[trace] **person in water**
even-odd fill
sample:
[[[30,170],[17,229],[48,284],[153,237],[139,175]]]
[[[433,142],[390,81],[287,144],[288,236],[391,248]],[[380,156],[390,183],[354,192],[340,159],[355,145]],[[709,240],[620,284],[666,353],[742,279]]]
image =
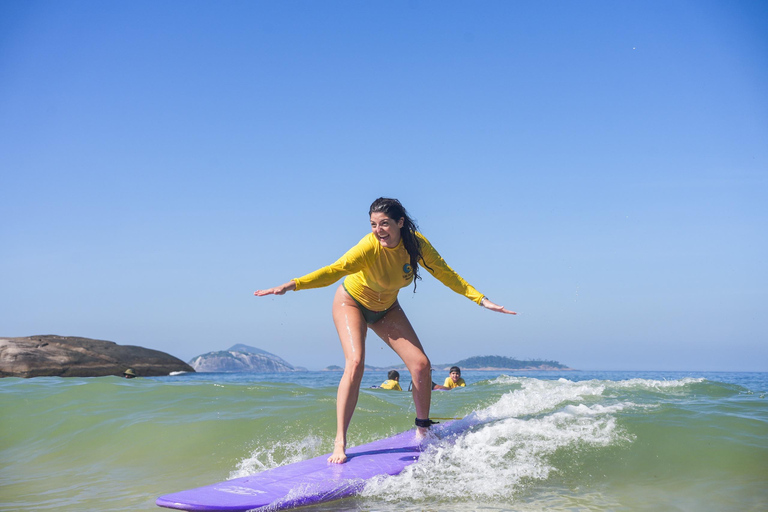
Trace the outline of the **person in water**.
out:
[[[452,389],[458,387],[465,387],[466,385],[464,380],[461,376],[461,369],[457,366],[452,366],[449,371],[449,376],[445,380],[443,386],[447,389]]]
[[[379,387],[383,389],[392,390],[402,391],[399,381],[400,375],[396,370],[390,370],[388,373],[388,380],[382,383]]]
[[[333,302],[332,314],[345,358],[345,368],[337,392],[337,429],[333,452],[328,460],[333,463],[343,463],[348,459],[345,452],[348,427],[356,406],[364,370],[365,343],[368,327],[398,354],[411,374],[418,432],[422,437],[432,423],[429,419],[431,392],[430,362],[418,337],[397,299],[399,290],[413,282],[415,290],[417,280],[421,279],[419,270],[422,266],[449,288],[491,311],[509,314],[517,314],[496,304],[474,288],[449,267],[432,245],[417,229],[416,225],[400,202],[396,199],[380,198],[374,201],[369,210],[371,232],[334,263],[304,276],[275,287],[254,292],[255,296],[280,295],[292,291],[329,286],[345,276],[343,283],[337,288]]]

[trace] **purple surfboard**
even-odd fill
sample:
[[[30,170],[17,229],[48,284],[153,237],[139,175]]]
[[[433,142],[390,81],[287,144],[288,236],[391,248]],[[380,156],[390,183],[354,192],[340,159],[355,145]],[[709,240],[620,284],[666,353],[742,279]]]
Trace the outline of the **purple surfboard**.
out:
[[[278,510],[335,500],[353,495],[363,489],[366,481],[377,476],[399,474],[404,468],[418,460],[421,452],[429,441],[418,440],[415,429],[391,437],[348,449],[347,453],[348,459],[345,464],[333,464],[326,462],[329,454],[265,471],[251,476],[234,479],[198,488],[161,496],[156,503],[162,507],[192,511],[247,511],[269,506],[269,510]],[[469,428],[473,422],[465,421],[450,421],[432,428],[437,438],[457,434]]]

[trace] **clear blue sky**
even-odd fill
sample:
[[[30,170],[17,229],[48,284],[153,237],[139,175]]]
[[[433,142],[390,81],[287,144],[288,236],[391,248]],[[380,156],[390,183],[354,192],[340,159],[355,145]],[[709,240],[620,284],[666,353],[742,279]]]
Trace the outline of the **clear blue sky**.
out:
[[[477,355],[554,359],[580,369],[675,370],[768,370],[768,3],[760,1],[405,1],[369,2],[34,1],[6,0],[0,10],[0,336],[55,334],[91,337],[166,351],[183,359],[243,342],[270,351],[295,364],[317,369],[344,361],[330,316],[333,287],[264,298],[252,297],[253,290],[273,286],[332,262],[368,232],[367,206],[379,195],[400,198],[448,263],[489,298],[521,313],[516,318],[485,311],[425,274],[415,294],[403,289],[400,299],[435,364]],[[368,363],[382,366],[398,359],[372,332],[368,340]]]

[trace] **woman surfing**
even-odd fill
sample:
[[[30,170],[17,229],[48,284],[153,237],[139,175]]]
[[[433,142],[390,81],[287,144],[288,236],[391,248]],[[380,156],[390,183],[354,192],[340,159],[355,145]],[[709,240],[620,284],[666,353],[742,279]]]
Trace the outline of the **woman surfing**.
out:
[[[368,327],[398,354],[410,372],[413,384],[412,390],[416,413],[415,424],[423,436],[431,424],[429,417],[431,394],[431,364],[418,337],[397,300],[399,290],[413,282],[421,278],[419,271],[421,265],[449,288],[489,310],[507,314],[517,314],[492,302],[452,270],[419,230],[398,199],[380,198],[373,202],[369,210],[372,231],[334,263],[302,277],[293,279],[279,286],[254,292],[255,296],[282,295],[288,291],[324,287],[335,283],[342,277],[347,276],[335,293],[332,309],[333,319],[345,357],[345,368],[337,391],[337,429],[333,452],[328,461],[334,463],[346,462],[346,443],[347,431],[356,406],[364,371],[365,343]]]

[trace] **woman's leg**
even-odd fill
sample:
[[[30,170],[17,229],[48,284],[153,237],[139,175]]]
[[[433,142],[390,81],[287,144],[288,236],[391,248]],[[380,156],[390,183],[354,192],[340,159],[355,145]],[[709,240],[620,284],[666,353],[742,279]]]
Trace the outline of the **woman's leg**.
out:
[[[371,326],[375,333],[385,341],[401,358],[409,370],[413,385],[412,390],[417,418],[428,419],[430,407],[432,382],[431,377],[431,364],[409,320],[398,303],[382,319]],[[427,430],[419,428],[423,435]]]
[[[334,446],[334,450],[328,461],[334,463],[344,463],[347,459],[345,452],[347,431],[356,406],[364,370],[365,348],[365,340],[367,332],[367,325],[356,303],[340,285],[335,295],[332,308],[334,321],[342,347],[345,359],[345,366],[344,373],[339,384],[337,395],[337,431]]]

